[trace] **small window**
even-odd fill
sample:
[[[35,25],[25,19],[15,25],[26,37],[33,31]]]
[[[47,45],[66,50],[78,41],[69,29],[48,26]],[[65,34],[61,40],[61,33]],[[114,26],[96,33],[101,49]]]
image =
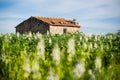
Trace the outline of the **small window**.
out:
[[[67,29],[65,27],[63,30],[64,35],[67,31]]]

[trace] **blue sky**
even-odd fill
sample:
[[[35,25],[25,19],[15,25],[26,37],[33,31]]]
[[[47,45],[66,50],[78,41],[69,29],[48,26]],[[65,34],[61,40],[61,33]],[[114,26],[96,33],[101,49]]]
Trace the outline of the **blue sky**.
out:
[[[113,32],[113,33],[120,29],[120,0],[0,0],[0,33],[15,33],[15,29],[14,27],[26,19],[27,19],[31,16],[39,16],[56,17],[62,17],[66,19],[77,19],[77,20],[81,26],[80,32],[81,31],[85,33],[100,34],[104,34],[109,32]]]

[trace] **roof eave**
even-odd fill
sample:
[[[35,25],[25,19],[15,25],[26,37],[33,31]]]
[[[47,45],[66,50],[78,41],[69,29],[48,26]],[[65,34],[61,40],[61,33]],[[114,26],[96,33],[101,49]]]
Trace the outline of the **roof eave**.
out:
[[[67,25],[69,26],[65,25],[57,25],[51,24],[49,25],[54,26],[65,27],[76,27],[80,28],[80,26],[71,26]]]

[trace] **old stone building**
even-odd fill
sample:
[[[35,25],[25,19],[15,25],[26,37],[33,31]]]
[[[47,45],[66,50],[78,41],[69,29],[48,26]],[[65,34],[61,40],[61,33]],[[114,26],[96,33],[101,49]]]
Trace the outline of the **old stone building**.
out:
[[[80,31],[80,25],[76,21],[75,19],[71,20],[67,20],[63,18],[53,18],[45,17],[35,16],[31,16],[30,18],[24,21],[15,27],[16,28],[16,32],[19,32],[20,34],[28,32],[36,33],[38,32],[42,34],[46,34],[48,32],[52,34],[61,34],[65,33],[78,32]]]

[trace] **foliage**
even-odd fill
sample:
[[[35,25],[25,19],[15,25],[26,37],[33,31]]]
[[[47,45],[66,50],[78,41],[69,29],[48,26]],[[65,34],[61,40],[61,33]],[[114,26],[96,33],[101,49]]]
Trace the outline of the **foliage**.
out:
[[[60,35],[57,34],[53,35],[52,34],[42,35],[38,33],[34,34],[28,33],[30,34],[26,34],[20,35],[19,33],[15,34],[0,34],[0,80],[119,80],[120,78],[120,38],[119,31],[118,33],[102,35],[89,35],[82,33],[76,33]]]

